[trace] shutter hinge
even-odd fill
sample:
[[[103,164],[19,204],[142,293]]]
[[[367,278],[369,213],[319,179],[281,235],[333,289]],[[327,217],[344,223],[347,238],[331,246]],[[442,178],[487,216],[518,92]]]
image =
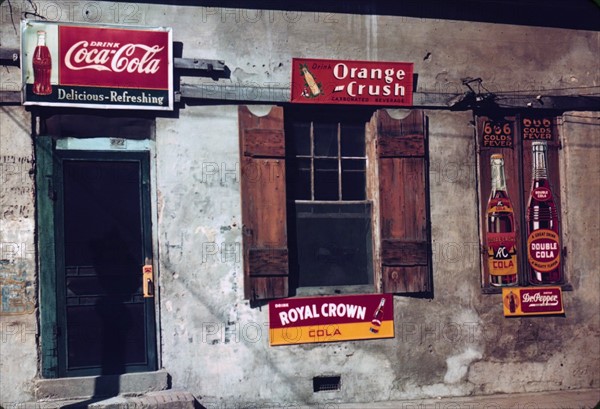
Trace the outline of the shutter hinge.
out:
[[[252,236],[253,234],[253,229],[249,228],[245,225],[242,225],[242,232],[243,236]]]

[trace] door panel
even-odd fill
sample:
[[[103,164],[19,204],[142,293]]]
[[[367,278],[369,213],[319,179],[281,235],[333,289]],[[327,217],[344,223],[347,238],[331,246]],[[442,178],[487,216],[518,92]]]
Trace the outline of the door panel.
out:
[[[142,267],[151,257],[151,229],[149,213],[149,170],[147,153],[110,153],[62,151],[59,155],[59,166],[56,183],[58,192],[56,245],[57,251],[57,321],[59,329],[59,376],[75,376],[91,374],[115,374],[156,369],[156,354],[153,298],[144,298],[142,291]]]

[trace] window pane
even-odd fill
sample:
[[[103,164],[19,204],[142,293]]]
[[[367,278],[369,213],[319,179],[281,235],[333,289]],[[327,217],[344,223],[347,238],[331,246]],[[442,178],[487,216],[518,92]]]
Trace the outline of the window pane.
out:
[[[310,156],[310,122],[294,122],[292,129],[292,145],[290,151],[291,155],[302,156]]]
[[[299,286],[322,286],[373,284],[372,265],[370,207],[368,203],[351,205],[342,203],[330,204],[297,204],[297,225],[296,246],[299,263]]]
[[[365,157],[365,124],[341,124],[341,155],[347,157]]]
[[[310,164],[311,160],[307,158],[294,158],[296,159],[291,159],[289,164],[294,171],[290,172],[291,186],[295,200],[311,200],[311,175]]]
[[[335,159],[315,159],[314,164],[315,168],[314,183],[315,188],[314,195],[314,200],[338,200],[339,196],[338,189],[339,184],[338,175],[338,161]]]
[[[365,160],[361,159],[356,160],[354,159],[348,159],[346,160],[342,160],[342,200],[364,200],[366,197],[366,187],[365,164]]]
[[[338,157],[337,123],[320,123],[314,122],[313,127],[315,148],[314,152],[315,156],[327,156]]]

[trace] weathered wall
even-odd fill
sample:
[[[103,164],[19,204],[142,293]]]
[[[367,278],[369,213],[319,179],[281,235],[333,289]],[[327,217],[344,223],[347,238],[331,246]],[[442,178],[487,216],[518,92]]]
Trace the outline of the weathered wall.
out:
[[[564,238],[570,253],[565,266],[574,291],[565,293],[566,317],[503,319],[499,295],[481,295],[478,246],[477,188],[474,141],[471,112],[428,111],[435,299],[395,297],[396,338],[388,340],[277,347],[268,347],[267,308],[251,308],[243,298],[237,116],[237,106],[192,105],[181,108],[178,118],[158,118],[154,169],[157,189],[157,225],[160,295],[161,364],[172,375],[173,387],[189,389],[205,404],[279,403],[333,401],[366,401],[431,396],[599,387],[599,276],[597,232],[600,222],[592,204],[598,202],[599,156],[597,115],[568,115],[563,123],[564,148],[561,152]],[[223,59],[232,71],[231,92],[236,93],[235,85],[286,86],[290,83],[291,57],[412,61],[419,76],[418,91],[463,92],[462,77],[481,77],[486,88],[493,91],[554,89],[551,94],[575,92],[564,88],[598,85],[599,33],[409,18],[185,7],[99,2],[70,2],[61,12],[59,20],[174,27],[174,40],[183,42],[183,57]],[[33,243],[32,181],[27,172],[31,166],[30,118],[22,108],[2,108],[1,117],[0,158],[11,155],[25,162],[18,183],[2,162],[1,241],[11,253],[0,267],[1,278],[20,271],[28,289],[35,285],[35,262],[31,252],[18,257],[3,242]],[[36,372],[35,314],[0,317],[3,338],[0,344],[0,402],[25,400]],[[312,377],[325,374],[342,374],[341,391],[313,394]],[[2,18],[2,46],[19,47],[9,19]],[[211,82],[185,77],[185,83]],[[22,193],[10,189],[24,185]]]
[[[36,271],[34,235],[35,222],[32,143],[30,135],[30,115],[19,107],[0,107],[0,404],[26,400],[30,389],[31,383],[37,372],[36,323]]]
[[[567,261],[567,270],[575,290],[565,294],[567,317],[506,320],[502,315],[500,296],[480,294],[476,165],[471,113],[429,111],[432,221],[435,299],[431,300],[395,297],[396,338],[392,340],[268,348],[266,310],[250,309],[242,298],[241,265],[230,251],[242,241],[238,221],[239,185],[230,172],[237,168],[238,140],[234,107],[186,107],[179,120],[158,121],[158,174],[163,213],[160,218],[163,330],[163,364],[173,375],[174,386],[190,388],[203,397],[202,402],[303,402],[390,399],[430,396],[598,387],[598,318],[589,313],[598,309],[596,297],[598,266],[593,245],[583,246],[574,238],[581,255]],[[263,13],[216,9],[189,10],[180,22],[191,29],[174,31],[174,38],[184,42],[183,56],[223,59],[232,70],[232,84],[288,85],[292,57],[415,61],[420,91],[462,92],[461,78],[481,77],[486,88],[495,91],[554,89],[594,85],[598,80],[590,53],[598,49],[598,34],[551,29],[371,16]],[[342,390],[319,395],[312,392],[311,377],[326,374],[342,374]],[[597,200],[597,190],[580,190],[564,196],[566,209]],[[579,162],[582,151],[564,149],[560,156],[565,165]],[[574,213],[568,213],[564,222],[569,226],[582,224]],[[167,169],[178,186],[165,186]],[[568,172],[563,179],[566,187],[578,175]],[[586,230],[583,235],[591,240],[592,230]],[[581,259],[589,260],[585,266],[576,266]],[[207,81],[184,78],[187,83]],[[581,351],[594,351],[583,359]],[[183,168],[191,175],[183,179]],[[184,205],[184,213],[174,210]]]

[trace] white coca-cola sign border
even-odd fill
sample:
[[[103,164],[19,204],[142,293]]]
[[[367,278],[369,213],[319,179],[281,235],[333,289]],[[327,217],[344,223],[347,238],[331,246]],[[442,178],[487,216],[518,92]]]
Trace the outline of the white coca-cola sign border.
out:
[[[107,109],[164,110],[173,110],[173,76],[172,29],[164,27],[138,27],[103,24],[74,24],[68,23],[22,20],[21,25],[22,91],[22,105],[56,106]],[[137,95],[133,95],[126,85],[122,87],[109,87],[96,92],[78,89],[70,84],[60,84],[59,69],[60,61],[70,70],[77,72],[119,73],[152,76],[165,66],[168,70],[168,89],[141,89]],[[160,44],[144,44],[133,41],[121,41],[99,44],[96,39],[81,38],[60,56],[58,42],[59,30],[60,26],[67,26],[122,30],[134,30],[140,32],[164,32],[169,40]],[[55,91],[52,95],[34,98],[26,91],[34,84],[33,56],[38,40],[37,31],[46,31],[47,46],[52,57],[52,68],[50,81]],[[168,56],[167,60],[157,58],[157,53],[162,52],[166,46]]]

